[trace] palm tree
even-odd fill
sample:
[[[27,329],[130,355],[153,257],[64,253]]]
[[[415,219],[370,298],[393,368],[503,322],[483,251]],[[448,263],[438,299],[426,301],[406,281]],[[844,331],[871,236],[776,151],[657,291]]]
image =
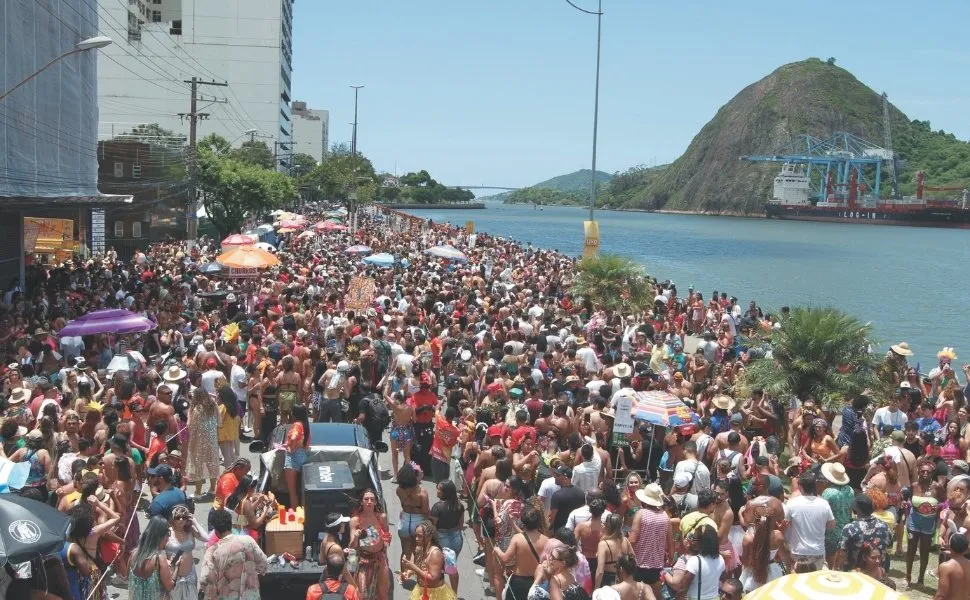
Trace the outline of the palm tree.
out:
[[[589,300],[595,307],[613,311],[638,312],[652,304],[654,297],[654,290],[651,279],[646,274],[641,266],[629,258],[606,253],[582,260],[577,266],[577,276],[570,289],[571,293]]]
[[[801,400],[811,396],[828,410],[836,410],[867,390],[871,393],[882,392],[884,387],[877,374],[878,361],[870,351],[871,327],[834,308],[798,308],[792,310],[789,318],[783,321],[780,328],[772,332],[772,357],[753,362],[747,372],[745,383],[749,389],[759,387],[777,399],[784,401],[793,396]]]

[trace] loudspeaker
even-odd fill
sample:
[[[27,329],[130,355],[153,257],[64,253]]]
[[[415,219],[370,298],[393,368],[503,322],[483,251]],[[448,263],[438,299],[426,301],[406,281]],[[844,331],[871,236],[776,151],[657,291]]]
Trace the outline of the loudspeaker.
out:
[[[327,514],[333,512],[349,516],[353,507],[354,480],[352,472],[346,463],[332,462],[306,463],[302,469],[303,493],[302,502],[305,514],[304,529],[304,545],[310,545],[314,550],[319,546],[318,535],[325,528]]]

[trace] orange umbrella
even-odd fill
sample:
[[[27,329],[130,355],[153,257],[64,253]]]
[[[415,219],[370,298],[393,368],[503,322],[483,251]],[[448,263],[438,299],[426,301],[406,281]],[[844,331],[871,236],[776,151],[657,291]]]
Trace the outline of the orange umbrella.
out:
[[[218,263],[228,267],[237,268],[265,268],[278,265],[280,262],[276,256],[265,250],[252,246],[242,246],[228,250],[215,259]]]

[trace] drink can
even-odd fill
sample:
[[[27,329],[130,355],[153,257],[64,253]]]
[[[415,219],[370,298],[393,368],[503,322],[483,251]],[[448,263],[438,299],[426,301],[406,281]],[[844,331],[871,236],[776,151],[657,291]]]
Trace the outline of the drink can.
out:
[[[346,563],[348,570],[352,573],[356,573],[358,569],[359,560],[358,556],[357,551],[353,549],[349,549],[347,552],[347,559]]]

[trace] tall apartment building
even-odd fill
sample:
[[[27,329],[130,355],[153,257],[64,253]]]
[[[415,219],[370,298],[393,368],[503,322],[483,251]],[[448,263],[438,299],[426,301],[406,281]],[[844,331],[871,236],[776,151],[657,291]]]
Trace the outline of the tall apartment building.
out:
[[[293,101],[291,108],[293,123],[293,133],[294,153],[303,153],[312,156],[318,163],[322,161],[329,148],[329,110],[316,110],[308,108],[305,102]]]
[[[114,44],[105,49],[98,70],[99,140],[111,139],[139,124],[155,123],[178,134],[188,135],[189,125],[183,114],[190,112],[191,86],[184,81],[197,77],[206,81],[229,82],[229,87],[199,85],[198,111],[209,114],[198,126],[199,139],[213,132],[238,145],[256,135],[282,156],[288,155],[293,132],[291,106],[293,0],[117,0],[100,4],[100,32],[113,38]]]

